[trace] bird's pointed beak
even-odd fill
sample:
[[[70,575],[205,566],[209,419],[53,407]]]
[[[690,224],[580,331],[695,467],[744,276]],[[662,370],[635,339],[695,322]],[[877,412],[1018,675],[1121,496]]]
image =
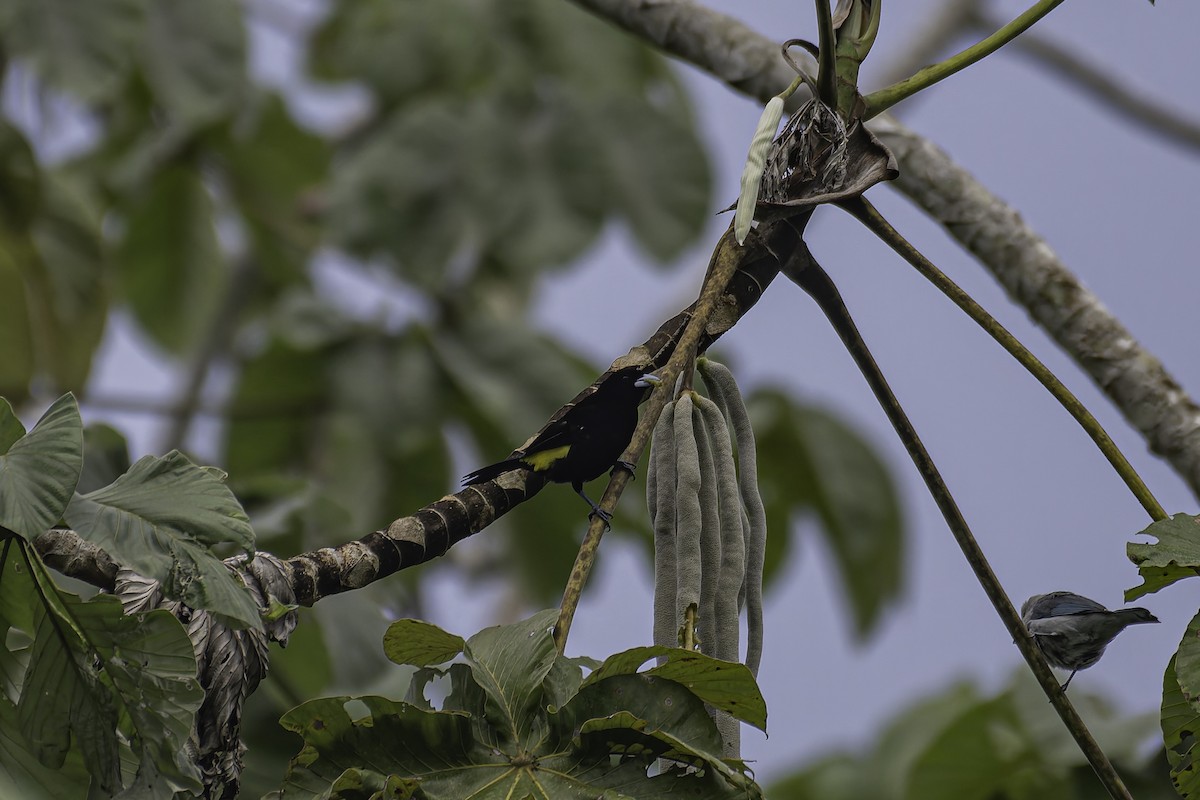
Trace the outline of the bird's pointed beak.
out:
[[[656,375],[649,373],[643,375],[635,382],[635,386],[639,388],[646,388],[661,385],[662,379]]]

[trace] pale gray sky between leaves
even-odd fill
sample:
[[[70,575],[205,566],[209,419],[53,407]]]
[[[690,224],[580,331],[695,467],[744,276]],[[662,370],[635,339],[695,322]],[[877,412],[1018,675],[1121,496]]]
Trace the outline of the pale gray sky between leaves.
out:
[[[1015,604],[1034,593],[1067,588],[1113,607],[1138,579],[1124,546],[1149,520],[1088,439],[1048,395],[990,339],[865,230],[835,209],[820,209],[808,229],[811,249],[838,283],[865,337],[944,475]],[[748,730],[742,753],[765,781],[833,747],[858,745],[901,707],[966,676],[995,691],[1020,659],[860,376],[808,296],[780,278],[753,311],[720,343],[745,390],[771,382],[833,409],[873,439],[901,487],[910,538],[906,596],[868,643],[856,646],[828,555],[815,537],[805,536],[767,600],[766,645],[760,681],[768,703],[770,739]],[[1200,395],[1200,349],[1196,310],[1200,281],[1200,156],[1145,133],[1014,54],[1002,52],[895,110],[910,126],[930,137],[1022,215],[1193,396]],[[695,295],[710,249],[728,219],[714,216],[708,236],[671,267],[652,269],[625,231],[615,226],[578,268],[547,281],[536,310],[539,322],[600,363],[620,355]],[[1086,2],[1067,2],[1036,28],[1120,81],[1200,120],[1199,4],[1177,0]],[[876,186],[868,195],[893,224],[1034,350],[1100,418],[1169,511],[1197,511],[1197,502],[1081,374],[972,260],[893,190]],[[1075,678],[1071,692],[1101,691],[1130,713],[1157,710],[1163,669],[1200,602],[1200,584],[1188,580],[1142,600],[1164,623],[1128,631],[1112,645],[1101,664]],[[599,657],[650,641],[650,569],[639,553],[612,538],[574,624],[569,652]],[[715,167],[714,212],[732,201],[759,108],[702,73],[680,66]],[[355,93],[316,91],[296,79],[295,54],[275,33],[255,28],[255,70],[263,81],[284,86],[308,120],[338,128],[359,105]],[[110,327],[92,390],[137,386],[168,393],[174,378],[129,332],[128,324]],[[815,37],[811,3],[777,0],[714,0],[708,4],[775,38]],[[464,635],[491,623],[497,588],[472,592],[444,571],[429,606],[435,622]],[[885,6],[882,33],[862,78],[866,89],[941,3],[924,0]],[[86,413],[87,422],[108,418],[133,433],[135,455],[156,450],[159,432],[140,417]],[[322,268],[330,291],[358,304],[369,287],[348,278],[332,260]],[[990,8],[1007,19],[1024,10],[1022,3],[996,2]],[[622,504],[644,503],[639,482]],[[288,5],[315,14],[320,5],[306,1]],[[213,441],[202,423],[192,442]]]

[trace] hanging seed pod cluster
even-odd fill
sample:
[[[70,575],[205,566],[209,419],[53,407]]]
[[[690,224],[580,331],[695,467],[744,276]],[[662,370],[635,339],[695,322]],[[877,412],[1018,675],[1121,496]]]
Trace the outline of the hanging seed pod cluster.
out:
[[[756,677],[762,654],[762,580],[766,530],[765,514],[757,483],[755,444],[746,409],[732,374],[721,364],[702,358],[696,363],[710,398],[689,390],[666,406],[654,429],[648,475],[647,498],[654,534],[655,558],[654,644],[697,650],[724,661],[740,662],[740,612],[745,607],[747,619],[746,665]],[[739,722],[723,712],[716,712],[716,723],[724,741],[725,757],[738,757],[740,749]]]

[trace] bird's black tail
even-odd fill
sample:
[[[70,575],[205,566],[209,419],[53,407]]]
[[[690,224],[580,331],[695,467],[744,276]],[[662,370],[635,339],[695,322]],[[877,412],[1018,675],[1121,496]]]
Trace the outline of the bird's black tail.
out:
[[[517,469],[528,469],[527,465],[518,459],[510,459],[483,467],[470,473],[463,478],[462,482],[464,486],[476,484],[491,480],[506,472]]]

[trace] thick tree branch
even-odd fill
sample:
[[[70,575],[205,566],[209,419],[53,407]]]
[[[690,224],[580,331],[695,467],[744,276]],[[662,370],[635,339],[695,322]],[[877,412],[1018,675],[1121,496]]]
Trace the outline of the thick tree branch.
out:
[[[1200,497],[1200,408],[1165,369],[1056,257],[1044,240],[1023,222],[1018,213],[990,192],[937,147],[885,114],[872,120],[871,127],[895,155],[901,171],[896,187],[937,221],[1003,285],[1013,299],[1025,307],[1036,322],[1079,364],[1148,442],[1152,451],[1164,457]],[[740,22],[688,0],[570,0],[575,3],[709,73],[737,90],[765,101],[788,85],[794,76],[779,56],[778,43],[757,33]]]

